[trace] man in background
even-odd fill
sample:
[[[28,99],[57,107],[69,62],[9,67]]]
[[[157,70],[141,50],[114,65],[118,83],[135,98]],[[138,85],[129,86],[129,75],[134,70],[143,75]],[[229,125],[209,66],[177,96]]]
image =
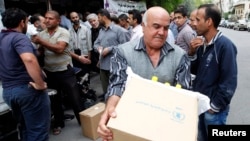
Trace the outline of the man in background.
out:
[[[140,11],[139,11],[135,9],[131,10],[128,11],[129,16],[128,17],[129,25],[132,26],[132,29],[130,41],[132,40],[136,40],[140,39],[143,35],[142,26],[141,27],[142,17]]]
[[[104,94],[107,92],[107,88],[109,84],[110,66],[110,58],[113,56],[114,52],[118,46],[119,45],[129,41],[128,32],[128,31],[112,22],[111,21],[110,13],[105,9],[102,9],[97,12],[98,14],[98,19],[102,27],[100,30],[99,34],[94,44],[94,46],[95,50],[99,51],[100,57],[100,61],[99,59],[100,65],[100,76]],[[102,99],[104,100],[104,95],[103,95]]]
[[[174,12],[174,19],[176,26],[177,24],[178,34],[176,40],[176,44],[186,51],[187,52],[189,51],[190,45],[190,41],[195,37],[195,33],[192,28],[188,25],[188,18],[187,16],[188,12],[185,6],[177,8]]]
[[[99,52],[94,49],[94,43],[97,38],[99,34],[99,32],[101,28],[100,23],[99,25],[98,17],[95,13],[91,13],[86,17],[88,22],[90,23],[91,27],[90,29],[91,31],[92,48],[91,55],[91,71],[95,72],[100,73],[100,70],[98,66],[97,67],[99,60]]]
[[[53,96],[52,107],[53,113],[54,115],[53,134],[56,135],[60,134],[63,127],[65,126],[64,121],[64,111],[62,105],[62,96],[67,94],[72,105],[73,110],[79,125],[80,123],[79,113],[84,109],[84,105],[82,103],[75,73],[72,63],[72,58],[70,54],[69,43],[70,36],[69,31],[59,26],[60,22],[60,14],[56,11],[52,10],[46,12],[45,17],[45,23],[47,28],[41,32],[38,33],[37,36],[32,36],[32,41],[37,44],[39,44],[40,48],[44,48],[44,66],[43,68],[47,76],[46,80],[50,89],[55,89],[57,92],[57,94]]]
[[[90,29],[85,26],[86,25],[81,24],[79,16],[77,12],[71,12],[70,15],[70,19],[72,23],[72,27],[69,29],[70,35],[70,39],[69,43],[71,51],[70,52],[72,58],[73,64],[74,67],[81,68],[82,75],[87,75],[88,77],[87,83],[90,85],[90,75],[91,54],[92,48],[91,33]]]
[[[237,85],[237,59],[236,61],[237,53],[237,49],[233,42],[225,36],[217,29],[221,19],[221,14],[217,6],[213,4],[206,4],[199,6],[196,16],[196,21],[194,25],[198,36],[204,36],[204,44],[200,46],[195,45],[191,41],[191,49],[189,53],[192,61],[191,69],[192,73],[196,75],[196,77],[193,82],[193,90],[202,93],[210,98],[210,106],[212,108],[207,111],[199,116],[198,131],[198,141],[208,141],[208,125],[225,125],[227,120],[231,100],[235,92]]]

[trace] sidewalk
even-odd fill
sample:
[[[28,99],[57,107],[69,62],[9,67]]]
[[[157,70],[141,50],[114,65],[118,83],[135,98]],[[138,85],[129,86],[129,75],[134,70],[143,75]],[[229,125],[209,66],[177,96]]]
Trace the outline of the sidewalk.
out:
[[[93,140],[83,136],[81,127],[77,122],[75,117],[74,119],[69,121],[65,121],[65,126],[62,130],[61,134],[57,135],[53,135],[51,130],[50,134],[50,138],[49,141],[93,141]],[[102,89],[100,80],[99,75],[100,74],[94,73],[95,74],[91,75],[90,88],[94,89],[96,92],[96,93],[98,96],[102,94]],[[72,110],[68,110],[64,112],[67,114],[73,114],[73,112]],[[101,141],[101,139],[99,139],[95,141]]]

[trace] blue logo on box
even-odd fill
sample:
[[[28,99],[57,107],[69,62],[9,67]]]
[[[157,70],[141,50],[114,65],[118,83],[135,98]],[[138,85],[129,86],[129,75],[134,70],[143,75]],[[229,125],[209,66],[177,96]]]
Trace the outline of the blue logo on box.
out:
[[[185,119],[185,114],[178,111],[173,111],[172,114],[174,120],[177,121],[181,122],[182,121]]]

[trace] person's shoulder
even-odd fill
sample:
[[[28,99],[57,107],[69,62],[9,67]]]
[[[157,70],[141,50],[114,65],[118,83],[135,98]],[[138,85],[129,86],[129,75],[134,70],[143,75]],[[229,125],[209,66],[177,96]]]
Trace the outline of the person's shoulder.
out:
[[[90,28],[85,25],[86,24],[80,23],[81,29],[85,31],[90,31]]]
[[[58,31],[63,33],[70,34],[69,32],[70,31],[62,27],[58,26],[58,30],[57,28]]]
[[[226,36],[225,35],[221,35],[218,40],[218,44],[222,47],[227,48],[231,47],[236,48],[236,46],[231,39],[230,39]]]
[[[136,46],[139,42],[139,40],[131,40],[133,41],[129,41],[119,45],[119,48],[126,48],[124,49],[132,48],[136,47]]]
[[[179,46],[175,44],[168,44],[173,48],[174,52],[182,54],[186,54],[186,51],[184,50]]]
[[[17,40],[21,39],[25,39],[30,40],[27,35],[20,32],[12,32],[11,36],[15,39],[19,39]]]
[[[68,30],[60,26],[59,25],[57,30],[62,31],[68,31]]]
[[[119,31],[126,32],[128,32],[128,30],[121,27],[121,26],[114,24],[113,23],[113,28]]]
[[[230,39],[226,36],[222,34],[220,37],[219,36],[217,40],[216,40],[218,43],[226,45],[224,44],[232,44],[233,43],[231,39]]]
[[[222,42],[227,41],[232,42],[231,39],[230,39],[226,36],[225,35],[221,35],[220,37],[221,41],[224,41]]]
[[[190,33],[194,33],[194,30],[189,26],[191,25],[186,24],[181,31],[183,31],[184,34],[190,32]]]

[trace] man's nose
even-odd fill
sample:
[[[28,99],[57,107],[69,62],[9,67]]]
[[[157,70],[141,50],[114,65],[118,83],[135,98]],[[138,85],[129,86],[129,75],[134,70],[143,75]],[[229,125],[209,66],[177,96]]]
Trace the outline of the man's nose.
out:
[[[159,27],[158,34],[159,34],[163,35],[165,31],[164,27],[160,28]]]

